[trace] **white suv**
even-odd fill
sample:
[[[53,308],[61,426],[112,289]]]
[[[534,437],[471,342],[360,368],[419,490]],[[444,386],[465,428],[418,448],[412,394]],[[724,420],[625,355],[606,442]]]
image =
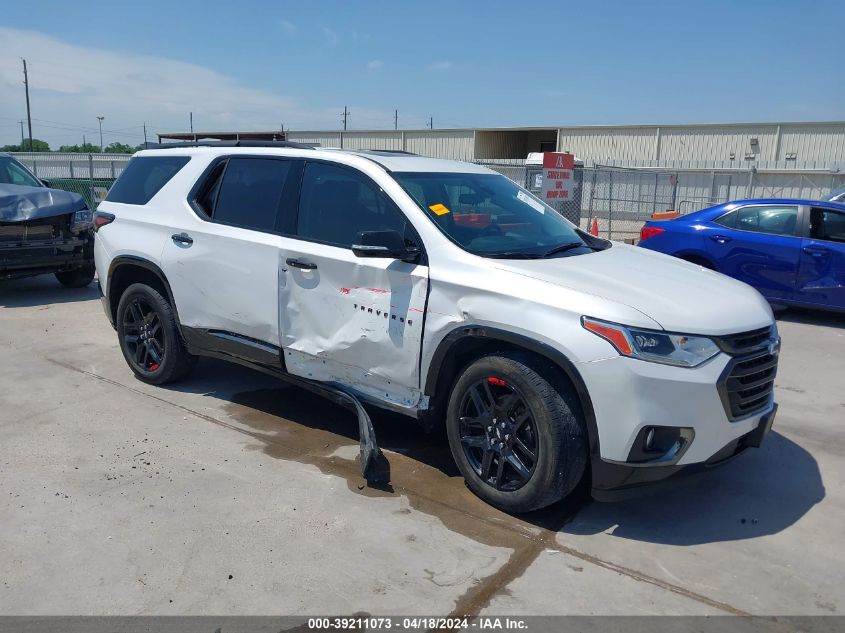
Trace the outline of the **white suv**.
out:
[[[445,424],[452,454],[471,490],[492,504],[512,512],[533,510],[561,499],[588,475],[596,497],[725,460],[763,440],[777,410],[772,396],[780,342],[770,308],[760,294],[743,283],[671,257],[590,236],[504,176],[477,165],[389,152],[318,149],[287,144],[254,146],[238,143],[150,150],[137,153],[97,210],[95,258],[106,313],[115,326],[127,363],[140,380],[159,385],[185,377],[199,355],[224,358],[309,385],[327,385],[367,402],[412,416],[428,426]]]

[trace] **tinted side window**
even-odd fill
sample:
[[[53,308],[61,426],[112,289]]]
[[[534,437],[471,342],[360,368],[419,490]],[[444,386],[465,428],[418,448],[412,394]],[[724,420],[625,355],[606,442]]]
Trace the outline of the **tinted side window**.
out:
[[[798,207],[792,206],[752,206],[739,209],[732,214],[736,216],[733,227],[740,230],[770,234],[785,235],[794,235],[798,212]]]
[[[293,161],[278,159],[248,158],[230,158],[225,168],[211,216],[214,221],[257,230],[274,231],[281,203],[285,182],[290,172]],[[206,196],[198,203],[207,205],[210,196]],[[213,186],[209,190],[210,194],[217,187]]]
[[[406,219],[400,210],[381,189],[363,175],[351,169],[323,163],[307,163],[304,171],[299,208],[297,234],[302,237],[341,246],[348,247],[354,243],[358,233],[362,231],[395,230],[405,235]]]
[[[815,239],[845,243],[845,212],[841,212],[828,209],[813,208],[811,214],[811,236]]]
[[[726,214],[714,220],[718,224],[731,228],[735,227],[736,220],[737,214],[735,210]]]
[[[146,157],[135,157],[131,159],[123,172],[110,189],[106,197],[106,201],[129,204],[144,205],[177,173],[189,162],[190,157],[168,156],[148,156]]]

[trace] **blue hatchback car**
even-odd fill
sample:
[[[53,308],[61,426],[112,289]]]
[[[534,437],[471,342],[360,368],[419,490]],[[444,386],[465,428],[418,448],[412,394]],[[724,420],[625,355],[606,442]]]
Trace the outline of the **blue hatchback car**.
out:
[[[845,203],[787,199],[757,199],[731,202],[696,212],[671,220],[649,221],[642,228],[639,243],[641,247],[668,254],[720,272],[750,284],[772,303],[845,311]]]

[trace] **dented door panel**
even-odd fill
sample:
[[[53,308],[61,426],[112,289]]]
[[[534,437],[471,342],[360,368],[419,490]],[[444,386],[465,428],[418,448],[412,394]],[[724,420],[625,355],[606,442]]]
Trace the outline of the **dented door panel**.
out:
[[[296,375],[317,380],[341,383],[367,396],[404,408],[414,408],[420,400],[419,375],[420,354],[428,280],[428,267],[386,258],[358,258],[349,249],[298,240],[295,245],[280,250],[279,326],[287,371]]]

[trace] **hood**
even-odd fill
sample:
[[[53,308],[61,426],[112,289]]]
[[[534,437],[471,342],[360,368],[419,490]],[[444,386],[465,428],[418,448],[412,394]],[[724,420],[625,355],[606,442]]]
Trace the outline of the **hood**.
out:
[[[742,332],[771,325],[773,319],[770,307],[764,298],[752,287],[721,274],[667,255],[620,243],[614,243],[611,248],[590,254],[541,260],[490,260],[496,268],[540,280],[554,285],[601,298],[633,308],[649,317],[666,330],[681,333],[719,335]],[[592,314],[587,316],[614,321],[613,314]]]
[[[78,194],[56,189],[6,184],[0,184],[0,222],[17,222],[61,215],[69,214],[88,207],[83,198]]]

